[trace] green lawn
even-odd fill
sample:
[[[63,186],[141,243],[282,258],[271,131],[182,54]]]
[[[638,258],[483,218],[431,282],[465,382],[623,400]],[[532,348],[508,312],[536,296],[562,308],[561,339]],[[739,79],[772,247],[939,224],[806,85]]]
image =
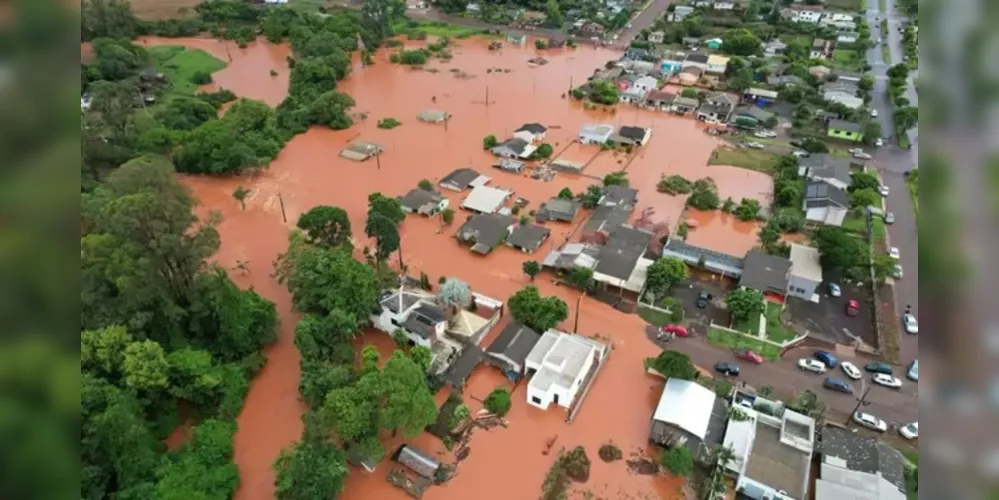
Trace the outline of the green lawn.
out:
[[[406,33],[410,31],[421,31],[430,36],[458,38],[465,38],[483,33],[483,30],[479,29],[469,28],[437,21],[421,21],[403,20],[392,24],[393,32],[398,33]]]
[[[883,38],[887,38],[888,36],[888,24],[886,19],[883,19],[880,23],[880,28],[881,34]],[[884,0],[880,1],[884,2]]]
[[[708,163],[710,165],[725,165],[748,169],[766,173],[772,173],[774,165],[779,156],[775,153],[766,151],[747,148],[740,148],[720,147],[715,149]]]
[[[885,63],[890,65],[892,62],[891,58],[890,49],[887,44],[881,44],[881,48],[882,52],[883,60]]]
[[[866,234],[867,229],[866,214],[861,211],[856,214],[851,210],[843,222],[842,227],[847,230],[861,235]],[[875,241],[884,240],[885,236],[885,224],[882,217],[875,217],[872,222],[873,228],[872,228]]]
[[[903,131],[903,132],[897,134],[899,146],[905,149],[909,149],[911,146],[909,138],[907,133]]]
[[[861,66],[863,62],[858,51],[850,49],[835,49],[833,55],[833,60],[839,65],[845,67],[850,67]]]
[[[914,170],[906,179],[906,187],[913,204],[913,209],[918,219],[918,193],[919,189],[918,180],[918,170]]]
[[[224,68],[226,64],[208,53],[197,49],[189,49],[179,46],[156,46],[147,49],[156,62],[157,67],[167,76],[171,84],[171,89],[167,94],[167,100],[171,94],[178,95],[193,95],[197,92],[199,85],[192,83],[191,79],[195,73],[200,72],[214,73]]]
[[[793,331],[787,329],[780,323],[779,318],[782,308],[780,305],[772,303],[768,301],[765,315],[767,324],[766,336],[770,341],[781,343],[791,340],[797,336]]]
[[[709,342],[715,345],[732,349],[743,348],[751,349],[759,354],[765,359],[770,361],[774,361],[778,359],[780,355],[780,350],[776,347],[757,340],[716,328],[711,328],[707,335]]]
[[[639,316],[648,323],[658,327],[660,327],[670,323],[670,316],[666,313],[639,305],[637,309]]]
[[[835,8],[852,11],[861,11],[866,3],[866,0],[827,0],[826,4],[827,8]]]
[[[754,320],[742,322],[736,322],[732,324],[732,329],[753,335],[759,335],[759,319],[757,318]]]

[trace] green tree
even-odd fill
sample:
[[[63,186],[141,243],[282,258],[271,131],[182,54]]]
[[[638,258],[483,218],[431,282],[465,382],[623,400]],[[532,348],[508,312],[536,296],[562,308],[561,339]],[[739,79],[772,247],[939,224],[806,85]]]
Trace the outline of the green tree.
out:
[[[882,127],[880,122],[873,120],[864,123],[862,131],[864,138],[864,142],[869,145],[873,145],[877,139],[882,138]]]
[[[469,1],[467,0],[441,0],[436,4],[443,12],[450,14],[460,14],[466,11]]]
[[[816,393],[810,390],[802,390],[787,406],[795,411],[807,415],[819,415],[824,411],[825,406],[818,397]]]
[[[909,67],[905,63],[901,62],[892,66],[887,70],[886,74],[889,78],[894,79],[904,79],[908,77],[909,71]]]
[[[590,92],[589,96],[592,101],[599,104],[612,105],[619,103],[619,94],[620,90],[617,86],[610,82],[599,80],[591,82]]]
[[[418,184],[419,189],[421,189],[425,191],[434,191],[434,188],[432,183],[427,179],[422,179]]]
[[[888,255],[879,253],[874,255],[872,261],[872,267],[874,275],[874,278],[877,282],[882,283],[892,276],[896,265],[898,264],[897,260]]]
[[[546,11],[547,17],[546,24],[551,27],[557,28],[561,28],[565,21],[558,2],[555,0],[548,0],[546,7]]]
[[[106,37],[116,39],[132,39],[138,30],[139,22],[132,11],[130,2],[126,0],[91,0],[82,4],[82,20],[81,33],[83,41],[92,40],[98,37]]]
[[[440,284],[438,292],[438,300],[440,304],[447,308],[451,308],[462,309],[468,307],[472,302],[473,298],[470,286],[462,280],[455,278],[447,278],[444,282]]]
[[[754,76],[751,68],[746,67],[734,73],[726,79],[725,83],[728,88],[741,92],[753,86],[754,82]]]
[[[647,270],[646,289],[653,294],[654,297],[658,297],[665,293],[674,286],[688,280],[689,271],[686,263],[680,259],[675,257],[663,257],[655,261]]]
[[[449,429],[454,429],[463,422],[471,416],[471,412],[468,406],[462,403],[457,406],[452,414],[448,424]]]
[[[126,348],[133,343],[133,338],[128,333],[126,328],[122,326],[110,326],[97,330],[85,331],[81,333],[81,358],[80,363],[81,371],[100,376],[108,380],[114,381],[120,375],[124,360]]]
[[[365,25],[380,39],[384,39],[391,35],[392,31],[391,26],[392,20],[402,16],[405,11],[405,2],[398,0],[365,0],[362,5],[361,10],[362,19]]]
[[[596,208],[603,196],[603,190],[600,186],[594,185],[590,185],[585,192],[578,195],[577,198],[580,201],[584,208],[591,209]]]
[[[340,387],[329,392],[325,399],[322,409],[323,420],[331,427],[336,436],[345,442],[351,444],[358,443],[366,437],[376,435],[377,408],[373,393],[369,393],[366,386],[377,384],[377,373],[370,373],[363,376],[357,384]]]
[[[877,191],[880,186],[880,180],[874,174],[863,172],[854,172],[850,174],[851,182],[848,190],[852,192],[858,190],[872,190]]]
[[[668,379],[673,378],[687,380],[696,380],[699,374],[696,368],[687,354],[673,350],[664,350],[655,358],[649,358],[648,363],[648,367],[654,369]]]
[[[169,129],[186,131],[194,129],[206,122],[217,118],[218,112],[214,106],[204,100],[192,97],[182,96],[175,96],[161,109],[155,115],[157,120],[163,125]]]
[[[762,208],[758,200],[753,199],[743,198],[737,207],[736,206],[732,213],[736,218],[742,221],[750,221],[758,219],[761,208]]]
[[[432,360],[432,353],[429,348],[417,345],[412,348],[409,353],[410,356],[417,365],[425,372],[429,371]]]
[[[242,210],[245,210],[245,201],[251,191],[241,185],[234,190],[232,194],[233,198],[237,200],[240,204]]]
[[[483,149],[486,150],[490,149],[494,147],[499,143],[495,135],[487,135],[483,140]]]
[[[342,490],[348,471],[346,455],[339,447],[327,440],[312,438],[298,442],[289,450],[283,450],[274,465],[275,473],[275,497],[280,500],[332,499],[337,497]]]
[[[850,202],[852,207],[857,208],[862,208],[870,206],[876,206],[880,205],[881,196],[878,193],[870,189],[858,189],[860,190],[855,190],[850,193]]]
[[[335,309],[339,309],[349,314],[357,321],[366,320],[376,307],[380,290],[376,273],[374,269],[352,258],[350,254],[338,249],[327,249],[308,246],[302,240],[295,240],[293,236],[288,252],[279,257],[277,274],[282,281],[286,281],[291,292],[295,306],[301,311],[318,313],[323,316]]]
[[[319,409],[330,392],[336,389],[348,386],[354,382],[355,376],[351,364],[335,364],[324,361],[311,361],[303,358],[301,365],[301,375],[299,385],[299,393],[303,401],[312,409]],[[353,357],[353,350],[347,350]]]
[[[861,77],[858,83],[858,87],[861,91],[865,92],[869,92],[873,90],[875,81],[874,76],[870,73],[864,73]]]
[[[662,455],[662,463],[673,475],[684,477],[689,476],[693,471],[694,462],[690,451],[685,445],[676,445]]]
[[[767,223],[760,231],[758,235],[760,240],[761,245],[765,250],[770,249],[780,240],[781,232],[774,225]]]
[[[751,321],[764,313],[765,307],[764,298],[761,291],[744,288],[740,288],[729,292],[726,296],[725,301],[734,323]]]
[[[376,192],[369,195],[368,200],[368,213],[370,218],[373,213],[378,213],[388,218],[396,225],[405,220],[406,215],[402,208],[401,203],[398,198],[390,198],[386,197],[380,193]]]
[[[220,499],[231,498],[240,482],[238,470],[233,460],[233,443],[232,439],[236,429],[236,423],[210,419],[201,422],[194,429],[191,441],[183,445],[173,460],[165,461],[159,473],[160,478],[155,487],[155,498],[167,500],[180,500],[193,498]]]
[[[321,94],[308,105],[305,111],[306,120],[308,124],[322,125],[334,130],[343,130],[348,128],[354,123],[349,112],[356,104],[353,98],[347,94],[331,90]]]
[[[605,175],[603,179],[603,184],[605,187],[614,186],[628,186],[628,180],[626,174],[623,170],[619,172],[615,172]]]
[[[544,332],[552,328],[568,317],[568,305],[557,297],[541,297],[537,287],[529,285],[516,292],[507,302],[508,307],[515,321],[523,324],[539,332]]]
[[[406,436],[411,437],[415,436],[437,419],[437,406],[426,384],[425,372],[414,360],[400,351],[395,351],[379,374],[377,394],[382,406],[377,416],[380,428],[396,431],[401,429]]]
[[[370,213],[366,225],[365,232],[368,237],[375,238],[376,242],[375,258],[379,264],[385,262],[390,255],[400,248],[400,238],[396,224],[387,217],[378,212]]]
[[[918,123],[918,107],[907,106],[902,108],[896,109],[893,116],[897,131],[903,132],[915,127]]]
[[[360,357],[361,373],[365,374],[370,373],[377,372],[380,361],[380,353],[375,345],[366,345],[361,349]]]
[[[344,246],[349,250],[351,246],[351,225],[348,213],[341,208],[327,205],[319,205],[302,214],[297,221],[297,227],[306,233],[311,243],[326,247],[339,247]]]
[[[558,198],[563,199],[572,200],[575,196],[572,192],[567,186],[566,188],[562,188],[559,192],[557,196]]]
[[[319,316],[315,314],[306,314],[299,321],[295,329],[294,342],[304,360],[327,360],[332,357],[336,348],[343,343],[349,342],[354,338],[359,327],[358,322],[354,316],[343,310],[335,308],[325,316]]]
[[[441,213],[442,222],[446,225],[450,225],[453,221],[454,217],[454,213],[453,209],[445,208]]]
[[[541,143],[538,147],[530,156],[534,159],[545,159],[550,157],[554,153],[554,149],[550,144],[546,143]]]
[[[868,250],[862,239],[856,237],[843,228],[838,227],[822,226],[815,234],[813,240],[820,254],[820,262],[824,269],[834,274],[838,273],[842,274],[864,268],[867,264]]]
[[[90,110],[99,116],[99,123],[104,125],[112,134],[102,133],[100,137],[102,142],[106,140],[112,144],[128,145],[135,137],[134,119],[137,107],[136,100],[138,90],[133,81],[116,82],[101,80],[89,86],[92,99]],[[111,135],[110,140],[105,136]]]
[[[502,416],[506,415],[512,405],[510,391],[504,387],[496,387],[487,397],[484,401],[484,407],[491,412],[497,415]]]
[[[762,45],[761,40],[749,30],[740,28],[726,31],[722,37],[723,43],[722,48],[726,53],[744,56],[756,55],[760,52]]]
[[[536,261],[532,260],[528,260],[523,263],[522,268],[524,273],[533,281],[537,275],[541,272],[541,265]]]
[[[216,402],[216,393],[219,389],[222,381],[222,377],[209,352],[190,348],[182,348],[168,354],[166,360],[168,367],[170,391],[173,396],[201,408],[206,408]]]
[[[717,188],[712,178],[702,178],[694,182],[693,188],[691,193],[686,201],[687,206],[693,207],[699,210],[713,210],[717,209],[720,203]]]
[[[697,89],[693,88],[684,88],[681,92],[681,96],[685,98],[691,98],[696,99],[699,95]]]

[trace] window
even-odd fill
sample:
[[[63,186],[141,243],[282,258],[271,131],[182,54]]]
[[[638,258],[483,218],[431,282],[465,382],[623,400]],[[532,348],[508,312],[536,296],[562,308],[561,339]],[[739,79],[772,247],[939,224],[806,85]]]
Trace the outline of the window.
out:
[[[532,396],[531,400],[534,404],[541,405],[542,403],[541,399],[540,398],[536,396]]]
[[[392,317],[390,321],[392,325],[397,326],[401,326],[397,319]]]

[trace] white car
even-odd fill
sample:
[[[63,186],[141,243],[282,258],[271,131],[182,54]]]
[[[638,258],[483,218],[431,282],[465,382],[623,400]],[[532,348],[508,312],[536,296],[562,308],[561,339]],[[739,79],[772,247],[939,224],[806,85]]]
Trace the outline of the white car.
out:
[[[875,118],[878,117],[878,112],[876,109],[872,109],[870,113],[870,116]]]
[[[845,361],[840,364],[842,370],[850,379],[854,380],[858,380],[863,377],[861,372],[855,365],[847,361]]]
[[[808,158],[810,155],[810,153],[806,151],[794,151],[793,150],[792,155],[797,158]]]
[[[881,185],[879,189],[879,194],[880,192],[881,196],[886,197],[890,194],[890,190],[888,186],[884,185]]]
[[[822,374],[826,372],[826,368],[825,364],[815,359],[808,358],[804,358],[799,360],[797,365],[800,369],[804,371],[808,371],[819,374]]]
[[[903,321],[904,327],[907,333],[912,334],[918,334],[918,324],[916,318],[911,313],[907,313],[903,315]]]
[[[882,138],[877,138],[874,143],[876,147],[882,147],[884,143]]]
[[[868,160],[872,159],[871,155],[862,151],[857,152],[853,153],[853,157],[857,159]]]
[[[842,293],[840,288],[838,284],[834,283],[829,283],[828,288],[829,293],[831,297],[840,297]]]
[[[754,133],[754,136],[760,138],[776,138],[777,135],[776,132],[767,130],[761,130],[763,131],[758,131]]]
[[[901,264],[896,264],[893,268],[892,273],[892,277],[895,279],[902,279],[904,275],[903,270]]]
[[[899,428],[899,434],[904,437],[908,439],[918,439],[918,422],[914,422]]]
[[[855,423],[875,431],[884,432],[887,430],[887,424],[882,420],[870,414],[869,414],[858,411],[854,413],[852,418]]]
[[[889,256],[892,258],[897,260],[900,259],[900,252],[898,248],[896,247],[891,247],[889,250]]]
[[[873,382],[877,384],[882,386],[896,389],[901,387],[902,383],[899,379],[890,375],[885,374],[881,373],[873,374]]]
[[[751,142],[747,144],[747,148],[748,147],[752,149],[763,149],[764,147],[763,145],[757,142]]]

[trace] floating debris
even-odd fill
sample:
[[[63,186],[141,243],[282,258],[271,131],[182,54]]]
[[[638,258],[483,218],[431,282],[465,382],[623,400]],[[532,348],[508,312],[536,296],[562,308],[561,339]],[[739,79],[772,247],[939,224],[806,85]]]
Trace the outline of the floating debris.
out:
[[[624,456],[620,448],[616,446],[612,441],[601,446],[598,451],[598,456],[605,462],[611,462],[619,460]]]
[[[659,472],[659,465],[651,459],[639,457],[641,458],[635,458],[627,461],[628,468],[630,472],[641,475],[657,475]]]
[[[488,50],[494,51],[497,50],[501,49],[503,45],[502,42],[498,41],[492,41],[488,46]]]
[[[528,59],[528,64],[530,65],[539,66],[548,64],[548,60],[542,57],[536,57],[529,60]]]

